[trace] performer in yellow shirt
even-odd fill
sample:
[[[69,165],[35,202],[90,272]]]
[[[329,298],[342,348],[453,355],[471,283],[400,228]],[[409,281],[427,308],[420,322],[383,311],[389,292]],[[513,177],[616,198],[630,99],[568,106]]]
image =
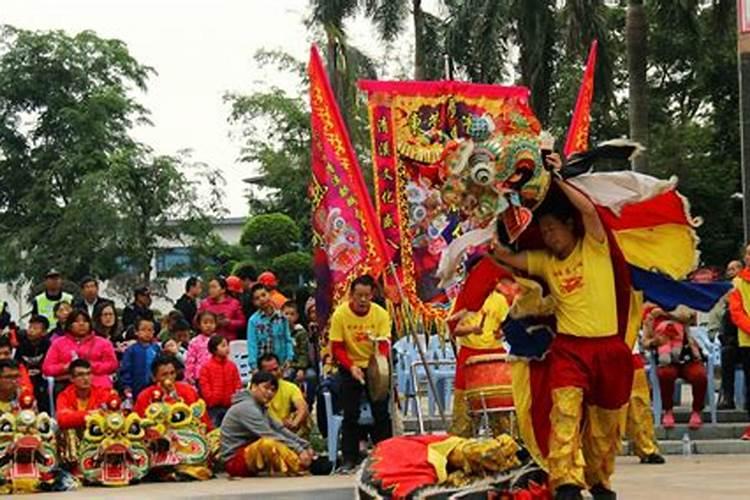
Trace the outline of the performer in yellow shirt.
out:
[[[581,193],[563,181],[555,180],[556,186],[564,197],[548,195],[548,199],[535,213],[546,250],[515,253],[501,245],[496,245],[495,257],[507,264],[544,280],[556,302],[555,315],[558,332],[548,352],[550,380],[544,390],[551,390],[552,405],[549,438],[547,456],[550,487],[555,491],[555,500],[581,499],[581,489],[588,488],[596,499],[616,498],[610,484],[617,452],[621,442],[624,411],[631,392],[633,380],[633,365],[631,351],[619,333],[614,272],[607,234],[594,205]],[[557,155],[551,155],[548,161],[559,169],[561,161]],[[580,213],[584,228],[578,228],[575,211]]]
[[[333,356],[340,368],[341,386],[340,402],[343,409],[342,440],[343,470],[355,468],[359,458],[359,442],[362,430],[358,423],[361,400],[363,396],[369,398],[366,388],[366,377],[365,370],[375,349],[373,339],[378,339],[378,351],[388,358],[390,351],[391,322],[388,312],[378,305],[372,302],[376,284],[372,277],[366,275],[355,278],[350,287],[349,300],[336,308],[330,320],[329,337]],[[374,444],[391,437],[392,433],[391,421],[388,408],[390,395],[379,401],[370,401],[374,423],[370,433]]]
[[[507,314],[509,307],[505,296],[496,289],[486,299],[480,311],[476,312],[458,311],[449,318],[449,325],[455,324],[450,334],[458,339],[459,348],[456,364],[453,401],[452,421],[449,433],[455,435],[468,438],[475,436],[475,420],[470,416],[468,404],[465,395],[466,384],[465,373],[467,360],[473,356],[487,354],[504,353],[501,325]],[[495,435],[509,430],[507,419],[495,414],[492,418],[492,428]]]

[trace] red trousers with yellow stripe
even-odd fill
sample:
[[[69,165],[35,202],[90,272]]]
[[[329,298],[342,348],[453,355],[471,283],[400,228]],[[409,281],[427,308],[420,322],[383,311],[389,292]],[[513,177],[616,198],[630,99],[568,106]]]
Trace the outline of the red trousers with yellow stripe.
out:
[[[549,353],[550,386],[552,398],[548,462],[550,487],[554,489],[563,484],[575,485],[584,488],[600,485],[609,488],[615,460],[621,441],[627,405],[633,385],[633,359],[629,349],[620,336],[592,338],[558,334],[551,345]]]

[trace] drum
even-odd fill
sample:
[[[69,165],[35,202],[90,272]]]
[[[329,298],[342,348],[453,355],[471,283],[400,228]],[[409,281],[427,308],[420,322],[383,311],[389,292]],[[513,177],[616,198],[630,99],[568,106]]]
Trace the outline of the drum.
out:
[[[485,408],[489,410],[498,409],[513,409],[513,402],[511,382],[511,366],[506,359],[506,354],[486,354],[469,357],[464,368],[466,384],[465,396],[472,411],[479,411]]]

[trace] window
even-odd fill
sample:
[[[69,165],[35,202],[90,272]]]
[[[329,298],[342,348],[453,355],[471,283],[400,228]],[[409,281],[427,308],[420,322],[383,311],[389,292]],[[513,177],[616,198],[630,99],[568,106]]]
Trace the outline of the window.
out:
[[[191,249],[184,247],[161,249],[157,251],[156,262],[156,269],[157,275],[162,275],[166,273],[176,277],[185,277],[191,274]]]

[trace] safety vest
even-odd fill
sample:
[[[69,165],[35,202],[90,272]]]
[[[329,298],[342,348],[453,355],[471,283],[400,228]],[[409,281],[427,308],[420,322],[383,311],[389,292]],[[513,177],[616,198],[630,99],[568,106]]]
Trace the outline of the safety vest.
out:
[[[53,329],[56,319],[54,313],[54,308],[57,303],[65,301],[72,304],[73,296],[67,292],[62,292],[60,298],[53,300],[48,298],[45,292],[43,292],[34,298],[37,314],[46,317],[49,323],[49,329]]]

